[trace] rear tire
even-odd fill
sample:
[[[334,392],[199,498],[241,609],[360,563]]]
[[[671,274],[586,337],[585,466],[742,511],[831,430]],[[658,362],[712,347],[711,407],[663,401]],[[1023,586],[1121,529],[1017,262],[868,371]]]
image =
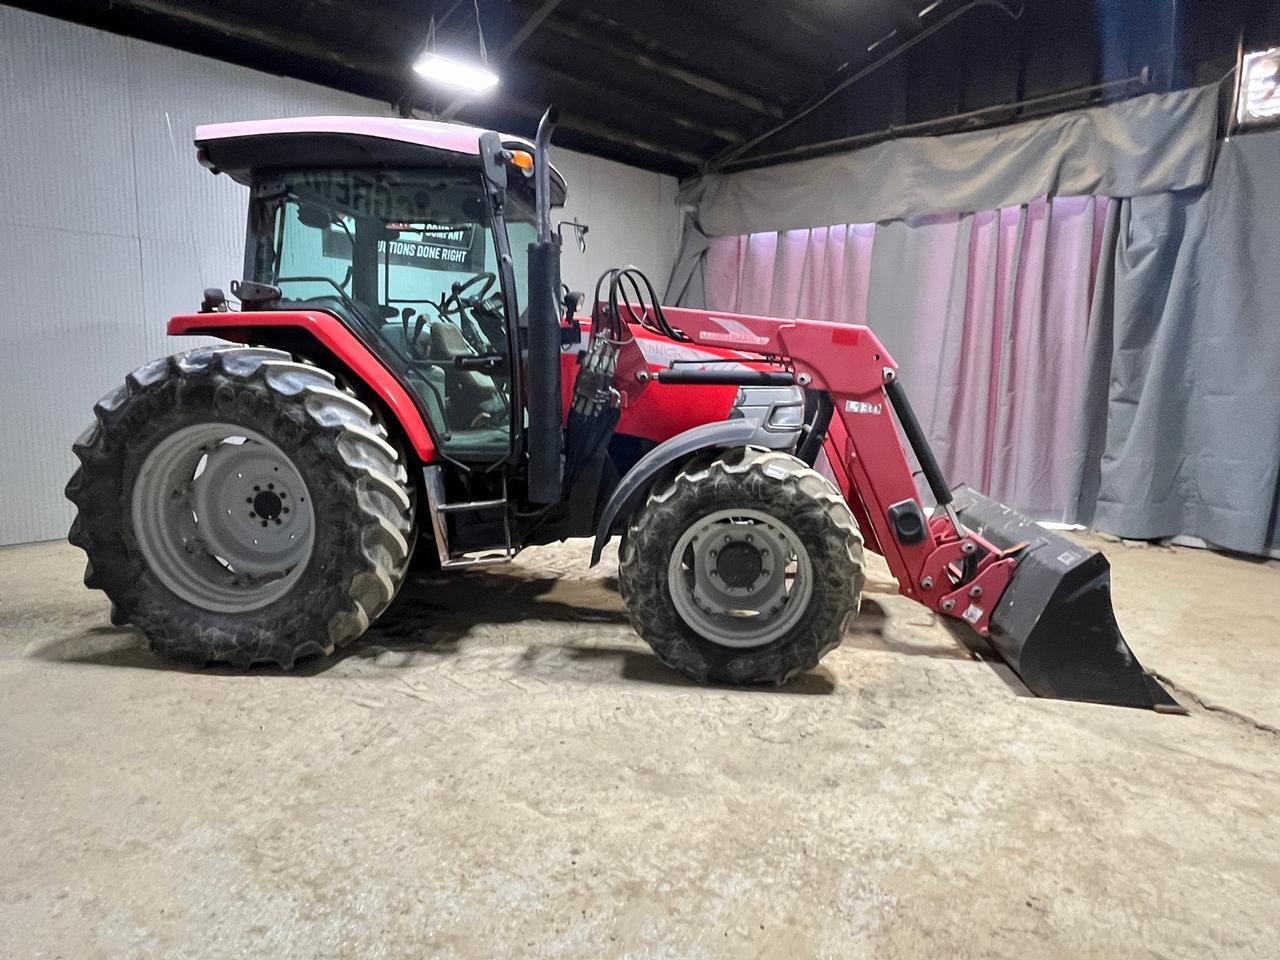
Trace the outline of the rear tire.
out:
[[[858,612],[864,578],[861,534],[847,504],[827,479],[791,455],[747,447],[695,462],[653,491],[643,509],[638,512],[620,548],[619,584],[631,621],[662,662],[698,682],[777,685],[812,667],[841,641],[846,622]],[[717,554],[698,544],[705,535],[720,545],[722,567],[731,549],[738,551],[732,566],[699,575],[694,568]],[[781,598],[770,565],[790,554],[791,591]],[[720,596],[747,609],[727,612],[708,599]],[[733,577],[759,585],[718,593]]]
[[[65,492],[79,510],[67,538],[87,553],[86,586],[103,590],[112,602],[112,622],[140,627],[156,654],[190,663],[225,662],[241,668],[265,661],[289,669],[302,657],[327,654],[359,637],[395,597],[408,566],[413,538],[413,503],[400,457],[369,407],[338,387],[332,374],[276,350],[222,346],[202,348],[147,363],[95,406],[95,421],[73,446],[80,463]],[[283,481],[268,492],[265,477]],[[259,472],[264,482],[249,487]]]

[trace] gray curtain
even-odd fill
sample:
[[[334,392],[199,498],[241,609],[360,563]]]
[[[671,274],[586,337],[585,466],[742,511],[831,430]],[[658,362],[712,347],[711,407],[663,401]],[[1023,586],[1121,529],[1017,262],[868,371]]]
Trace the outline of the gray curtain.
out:
[[[1044,469],[1062,469],[1066,518],[1133,539],[1191,535],[1228,549],[1259,554],[1280,550],[1280,132],[1248,134],[1218,146],[1213,140],[1214,108],[1206,89],[1172,97],[1152,97],[1051,119],[1053,124],[993,132],[990,157],[1009,147],[998,168],[1011,175],[981,178],[976,197],[998,182],[1005,203],[1027,203],[1020,191],[1045,188],[1034,170],[1045,162],[1051,178],[1049,193],[1079,189],[1123,198],[1109,203],[1084,344],[1065,345],[1037,361],[1046,373],[1071,356],[1080,359],[1078,417],[1065,418],[1047,446],[1056,448],[1063,431],[1072,438],[1070,456]],[[843,187],[799,197],[788,183],[799,164],[725,177],[714,195],[702,192],[698,231],[686,232],[686,248],[673,279],[674,302],[703,306],[717,277],[706,269],[707,235],[726,229],[776,231],[803,218],[846,223],[845,206],[886,199],[891,166],[868,180],[844,179]],[[930,219],[906,219],[912,212],[956,201],[955,181],[944,176],[936,193],[928,193],[908,163],[900,166],[901,211],[876,227],[868,319],[904,357],[920,353],[914,332],[927,290],[910,276]],[[939,375],[934,396],[919,388],[921,409],[936,414],[969,379],[949,384]],[[1048,131],[1066,140],[1045,157],[1030,150]],[[920,156],[946,160],[947,136],[923,147]],[[772,193],[763,181],[727,183],[756,173],[776,178]],[[1019,388],[1010,410],[1024,409],[1030,387]],[[962,292],[953,289],[945,299],[949,316]],[[869,155],[845,161],[860,170]],[[927,380],[931,371],[919,368],[914,382]],[[1049,324],[1044,333],[1057,337],[1060,324]],[[1038,506],[1050,508],[1061,501],[1056,496]],[[962,150],[960,168],[973,172]],[[1033,170],[1024,176],[1011,163]],[[783,210],[790,197],[799,207]]]
[[[1214,86],[1143,96],[1003,127],[937,137],[905,138],[846,153],[736,173],[707,176],[682,186],[679,203],[697,206],[699,222],[708,236],[726,236],[827,226],[831,224],[876,222],[1018,206],[1042,197],[1089,195],[1131,197],[1203,186],[1212,171],[1217,131],[1218,87]]]
[[[691,211],[685,211],[681,237],[681,246],[670,275],[663,300],[665,304],[696,308],[706,308],[705,277],[706,258],[710,240],[702,230],[695,214]]]
[[[1260,554],[1280,546],[1280,254],[1280,132],[1241,136],[1222,145],[1210,187],[1128,199],[1112,211],[1089,338],[1085,408],[1088,414],[1079,441],[1077,512],[1079,522],[1128,537],[1151,538],[1188,534],[1233,550]]]

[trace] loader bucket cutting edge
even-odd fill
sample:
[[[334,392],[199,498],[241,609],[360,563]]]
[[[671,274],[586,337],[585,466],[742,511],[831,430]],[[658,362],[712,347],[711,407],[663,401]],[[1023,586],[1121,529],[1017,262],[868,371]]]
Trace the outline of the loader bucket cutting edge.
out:
[[[991,613],[989,642],[1026,686],[1037,696],[1152,709],[1163,712],[1185,712],[1166,690],[1144,670],[1124,640],[1112,608],[1109,563],[1101,553],[1084,548],[1048,530],[1010,508],[961,485],[953,491],[954,506],[966,526],[1003,551],[1025,543],[1010,582]]]

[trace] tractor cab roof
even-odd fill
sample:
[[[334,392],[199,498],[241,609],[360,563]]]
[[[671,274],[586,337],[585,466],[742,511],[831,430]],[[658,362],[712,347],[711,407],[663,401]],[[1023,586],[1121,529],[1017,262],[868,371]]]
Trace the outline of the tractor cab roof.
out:
[[[223,172],[242,184],[250,183],[254,169],[272,167],[339,166],[480,166],[483,129],[460,124],[397,118],[322,116],[198,125],[194,140],[200,162],[215,172]],[[563,205],[567,189],[563,176],[551,166],[553,205]],[[503,148],[533,151],[533,143],[520,137],[499,134]]]

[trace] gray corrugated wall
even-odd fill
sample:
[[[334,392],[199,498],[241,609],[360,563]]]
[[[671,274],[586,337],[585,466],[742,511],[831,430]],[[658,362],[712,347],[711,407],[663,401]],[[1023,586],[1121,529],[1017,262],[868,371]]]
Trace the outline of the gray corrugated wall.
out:
[[[4,436],[0,438],[0,545],[62,537],[72,514],[61,492],[74,466],[71,443],[90,420],[92,404],[137,364],[192,343],[164,336],[167,316],[196,308],[204,286],[225,286],[241,273],[245,191],[227,178],[212,176],[196,163],[190,139],[198,123],[312,114],[386,114],[384,104],[0,6],[0,399]],[[557,158],[570,182],[570,208],[592,226],[588,256],[566,256],[568,282],[583,288],[612,260],[638,262],[661,288],[675,251],[675,180],[594,158],[562,152]]]

